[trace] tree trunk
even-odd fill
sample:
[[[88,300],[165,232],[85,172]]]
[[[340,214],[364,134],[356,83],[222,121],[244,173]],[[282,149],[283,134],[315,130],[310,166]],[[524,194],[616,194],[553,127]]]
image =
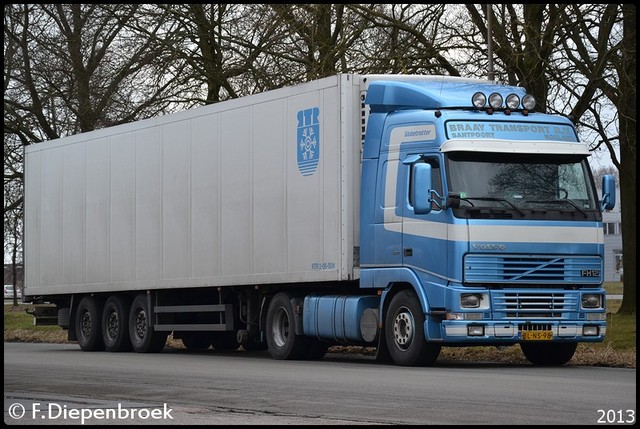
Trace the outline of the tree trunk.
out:
[[[635,5],[622,5],[623,17],[622,66],[619,70],[620,76],[620,102],[618,106],[619,112],[620,144],[620,170],[621,208],[623,247],[623,266],[624,270],[623,283],[623,301],[618,313],[634,314],[636,310],[636,169],[636,24]]]

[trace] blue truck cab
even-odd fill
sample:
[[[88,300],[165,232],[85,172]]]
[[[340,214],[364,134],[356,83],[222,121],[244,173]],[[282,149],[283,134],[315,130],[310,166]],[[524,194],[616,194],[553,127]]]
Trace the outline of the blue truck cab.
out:
[[[603,198],[599,202],[588,162],[589,148],[580,142],[573,123],[565,117],[535,112],[535,100],[521,88],[490,83],[459,81],[454,78],[431,81],[374,81],[369,84],[365,102],[370,107],[362,158],[360,288],[379,290],[378,324],[382,327],[380,345],[398,365],[430,364],[435,361],[442,346],[511,345],[519,343],[526,358],[536,365],[562,365],[571,359],[578,343],[603,341],[606,332],[605,297],[603,286],[603,230],[601,210],[614,208],[616,187],[611,176],[603,179]]]

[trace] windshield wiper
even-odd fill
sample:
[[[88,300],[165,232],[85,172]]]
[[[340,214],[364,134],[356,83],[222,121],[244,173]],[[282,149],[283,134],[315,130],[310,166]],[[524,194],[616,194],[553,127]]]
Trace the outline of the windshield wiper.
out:
[[[524,202],[529,203],[536,203],[543,204],[547,203],[558,204],[568,204],[574,208],[583,215],[585,219],[588,217],[587,213],[583,210],[576,204],[572,201],[567,199],[553,199],[549,200],[528,200]]]
[[[449,193],[451,194],[447,195],[451,198],[459,199],[465,201],[474,206],[469,200],[490,201],[500,202],[505,203],[511,207],[519,213],[523,218],[525,215],[525,213],[512,203],[504,198],[494,197],[462,197],[458,194]]]

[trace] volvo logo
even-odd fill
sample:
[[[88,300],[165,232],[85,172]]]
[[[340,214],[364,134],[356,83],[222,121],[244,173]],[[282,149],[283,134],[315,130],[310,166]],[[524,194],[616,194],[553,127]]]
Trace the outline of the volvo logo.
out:
[[[477,244],[472,244],[473,251],[474,250],[485,250],[498,251],[502,251],[506,250],[506,245],[501,243],[494,244],[486,243],[481,243]]]

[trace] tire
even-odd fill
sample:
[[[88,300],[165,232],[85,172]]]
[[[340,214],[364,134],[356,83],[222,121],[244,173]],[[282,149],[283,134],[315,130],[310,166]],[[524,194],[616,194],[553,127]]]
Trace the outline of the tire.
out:
[[[527,360],[534,365],[545,366],[557,366],[565,364],[571,360],[577,348],[577,343],[520,343],[521,349]]]
[[[129,322],[130,302],[125,296],[117,295],[113,295],[106,300],[102,315],[102,336],[106,351],[112,352],[120,352],[131,351],[132,347],[129,334]]]
[[[182,338],[182,342],[187,350],[204,350],[208,349],[211,345],[211,338],[209,334],[205,332],[189,332],[183,334]]]
[[[289,295],[285,293],[278,293],[272,299],[267,310],[266,327],[266,337],[269,351],[273,358],[280,360],[290,360],[305,359],[309,350],[310,340],[308,337],[300,336],[295,334],[294,310]]]
[[[215,351],[233,351],[237,349],[240,345],[237,340],[237,336],[235,331],[231,332],[213,332],[210,337],[211,343]]]
[[[392,359],[397,365],[406,366],[428,366],[433,364],[437,359],[441,349],[440,345],[426,341],[424,331],[425,316],[421,306],[413,290],[403,290],[393,297],[388,308],[384,330],[388,351]]]
[[[91,296],[84,296],[81,300],[76,310],[75,317],[75,324],[77,339],[81,349],[84,351],[99,351],[104,350],[104,344],[102,339],[101,328],[102,304],[101,300]]]
[[[153,321],[150,318],[150,311],[147,300],[146,294],[140,294],[135,297],[132,304],[129,315],[129,333],[133,350],[139,353],[158,353],[164,348],[168,336],[168,332],[159,332],[155,331],[152,325]]]

